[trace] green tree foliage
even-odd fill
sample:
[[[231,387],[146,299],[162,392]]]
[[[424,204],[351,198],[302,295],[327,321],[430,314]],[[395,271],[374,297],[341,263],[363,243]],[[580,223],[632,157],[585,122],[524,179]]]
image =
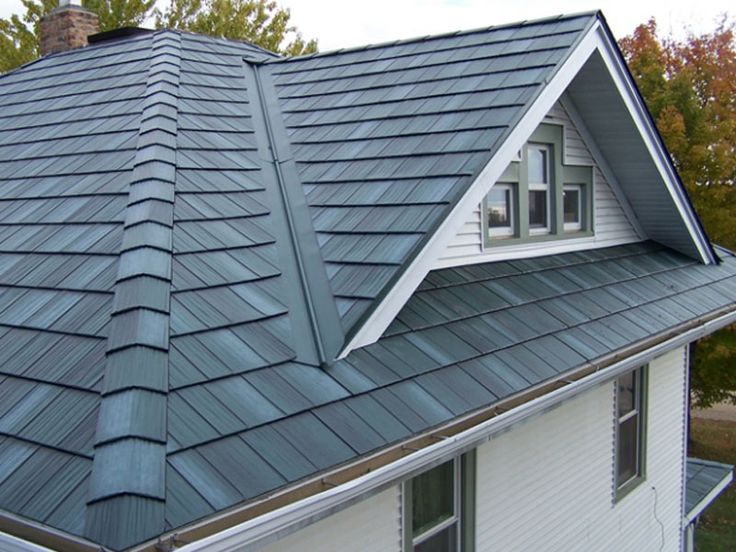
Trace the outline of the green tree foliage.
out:
[[[163,11],[155,7],[156,0],[82,0],[81,5],[98,14],[101,32],[128,26],[139,26],[155,15],[157,27],[173,28],[236,40],[248,41],[269,50],[287,55],[296,55],[317,52],[316,40],[305,41],[294,26],[289,25],[290,13],[288,9],[280,8],[274,1],[260,0],[170,0],[169,5]],[[58,0],[22,0],[26,12],[22,15],[14,15],[7,19],[0,19],[0,74],[35,59],[40,55],[38,36],[40,18],[58,6]]]
[[[713,32],[696,36],[691,34],[684,40],[659,36],[655,19],[638,27],[619,43],[630,69],[707,233],[712,240],[732,250],[736,250],[736,103],[736,45],[733,22],[724,17]],[[696,344],[692,357],[691,385],[695,405],[703,408],[720,401],[736,402],[736,327],[732,326]]]
[[[39,45],[37,35],[39,21],[41,17],[56,7],[58,0],[22,0],[26,13],[22,16],[15,14],[8,19],[0,19],[0,74],[32,60],[39,56]]]
[[[8,19],[0,19],[0,74],[35,59],[40,55],[38,35],[40,19],[58,6],[58,0],[22,0],[25,11],[24,15],[13,15]],[[152,13],[156,0],[82,0],[82,6],[98,14],[101,32],[127,26],[137,26],[143,23]]]
[[[275,1],[259,0],[172,0],[164,11],[156,10],[156,27],[175,28],[206,35],[250,42],[268,50],[290,56],[312,53],[317,51],[317,40],[305,41],[295,27],[289,25],[290,17],[290,10],[278,6]]]
[[[82,5],[87,9],[94,12],[98,15],[101,32],[112,30],[123,27],[140,26],[150,17],[155,6],[156,0],[82,0]]]
[[[691,387],[694,406],[705,408],[720,402],[730,402],[736,405],[736,326],[732,326],[697,342],[692,350],[691,369]]]

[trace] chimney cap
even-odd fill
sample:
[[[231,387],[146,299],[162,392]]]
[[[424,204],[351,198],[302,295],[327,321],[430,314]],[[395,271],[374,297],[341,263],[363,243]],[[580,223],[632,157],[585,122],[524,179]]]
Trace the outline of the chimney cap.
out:
[[[126,38],[154,33],[156,30],[138,27],[128,26],[89,35],[87,38],[89,44],[98,44],[104,42],[112,41],[118,39]]]

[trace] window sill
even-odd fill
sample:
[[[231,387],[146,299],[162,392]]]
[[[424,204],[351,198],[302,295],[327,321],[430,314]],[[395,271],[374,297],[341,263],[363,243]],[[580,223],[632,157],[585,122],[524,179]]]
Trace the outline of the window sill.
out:
[[[624,498],[630,494],[640,486],[646,479],[645,475],[640,475],[631,479],[624,484],[620,487],[615,490],[614,505],[618,503]]]
[[[514,236],[496,236],[490,239],[486,237],[484,245],[484,250],[495,249],[499,247],[517,245],[526,245],[543,244],[549,242],[571,240],[583,238],[592,238],[595,234],[591,231],[566,231],[563,233],[550,233],[536,234],[522,238]]]

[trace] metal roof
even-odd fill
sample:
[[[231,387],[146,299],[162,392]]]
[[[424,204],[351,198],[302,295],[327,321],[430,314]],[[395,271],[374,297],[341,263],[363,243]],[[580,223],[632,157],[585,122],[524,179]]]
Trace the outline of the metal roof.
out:
[[[508,129],[515,123],[596,17],[584,15],[438,37],[278,62],[270,66],[291,149],[310,210],[345,333],[349,334],[396,278],[500,146]]]
[[[687,458],[686,469],[685,515],[690,522],[694,521],[697,517],[724,489],[732,480],[734,466],[726,464],[694,458]]]
[[[723,264],[709,267],[651,242],[614,248],[431,272],[379,342],[332,361],[346,336],[382,294],[457,199],[596,14],[586,14],[281,61],[247,45],[167,30],[43,58],[0,79],[0,510],[120,550],[352,460],[528,388],[553,376],[734,305],[736,259],[725,252]]]

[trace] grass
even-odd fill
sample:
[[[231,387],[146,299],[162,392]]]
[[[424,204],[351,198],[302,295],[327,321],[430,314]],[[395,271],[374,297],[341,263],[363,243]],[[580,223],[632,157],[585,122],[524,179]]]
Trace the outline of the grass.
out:
[[[732,483],[712,504],[701,517],[696,532],[696,547],[699,552],[731,552],[736,550],[736,483]],[[732,464],[736,464],[736,422],[692,418],[689,448],[689,456]]]

